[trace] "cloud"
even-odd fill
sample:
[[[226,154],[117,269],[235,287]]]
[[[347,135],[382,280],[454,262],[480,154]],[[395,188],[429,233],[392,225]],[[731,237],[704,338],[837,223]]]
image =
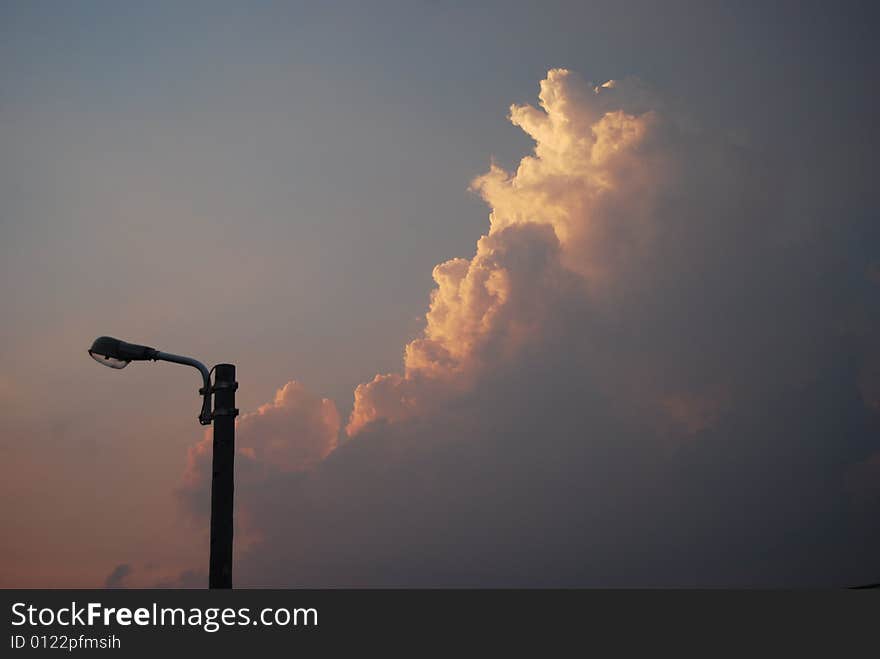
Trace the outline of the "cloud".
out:
[[[208,575],[203,571],[188,569],[182,571],[175,576],[168,578],[164,578],[152,582],[146,587],[160,589],[203,589],[208,583]]]
[[[277,467],[280,471],[296,471],[309,468],[324,458],[336,446],[340,423],[339,415],[333,402],[325,398],[319,398],[311,394],[298,382],[290,381],[277,391],[274,401],[258,408],[256,412],[243,415],[238,421],[237,430],[240,445],[252,459]]]
[[[239,420],[237,511],[248,542],[238,549],[238,577],[250,585],[660,585],[837,584],[865,579],[880,544],[874,499],[854,508],[846,474],[880,448],[878,413],[865,394],[880,316],[875,286],[866,275],[878,256],[853,249],[843,225],[858,225],[859,218],[836,217],[804,231],[791,215],[778,160],[701,128],[638,79],[591,85],[558,68],[541,82],[539,107],[512,106],[509,118],[536,142],[513,173],[494,165],[471,185],[490,207],[488,232],[478,239],[474,255],[437,265],[423,332],[405,347],[402,373],[379,374],[357,387],[343,442],[336,407],[292,382],[272,402]],[[191,450],[185,492],[207,487],[208,439]],[[866,466],[853,476],[860,492],[875,470]]]
[[[541,82],[540,107],[512,106],[509,119],[535,140],[534,154],[524,157],[513,174],[495,165],[471,184],[491,208],[489,233],[478,240],[475,257],[449,261],[434,268],[435,282],[423,334],[405,347],[404,373],[381,375],[358,387],[346,432],[352,437],[377,420],[393,422],[424,413],[471,389],[482,376],[490,376],[528,350],[567,342],[613,397],[691,428],[705,424],[682,414],[685,399],[693,411],[699,397],[700,417],[733,402],[738,394],[754,394],[755,366],[776,364],[781,373],[806,375],[816,366],[813,351],[820,332],[830,331],[826,320],[815,318],[816,310],[835,303],[822,280],[826,257],[784,242],[774,181],[778,177],[757,154],[679,121],[643,83],[631,79],[595,86],[582,82],[566,70],[555,69]],[[803,289],[811,288],[816,304],[805,304]],[[776,327],[768,333],[768,318]]]
[[[581,286],[577,277],[563,268],[560,259],[560,244],[551,227],[535,223],[527,223],[503,228],[480,239],[473,260],[455,259],[436,267],[433,275],[439,287],[433,292],[424,335],[405,346],[405,374],[379,375],[371,382],[356,387],[354,408],[346,431],[353,437],[368,424],[378,420],[399,421],[443,404],[450,396],[468,391],[479,376],[499,364],[514,358],[526,346],[543,336],[555,310]]]
[[[130,563],[123,563],[117,565],[105,579],[104,587],[134,589],[143,588],[178,589],[202,589],[208,584],[208,576],[204,570],[196,569],[175,570],[169,566],[163,566],[153,563],[147,563],[135,569],[134,565]]]
[[[130,564],[119,564],[112,570],[105,580],[104,587],[109,589],[112,588],[122,588],[126,587],[125,582],[132,573],[132,568]]]
[[[239,490],[244,492],[261,487],[262,482],[278,474],[293,474],[312,468],[335,449],[340,431],[340,418],[333,401],[310,394],[299,382],[290,381],[278,390],[273,401],[261,406],[254,412],[241,415],[236,422],[236,478]],[[177,493],[185,508],[198,524],[209,520],[212,453],[212,433],[208,428],[200,442],[190,448],[182,484]],[[236,520],[236,541],[241,548],[261,538],[261,530],[250,523],[252,516],[249,506],[239,506],[240,513]]]
[[[510,359],[527,344],[548,339],[546,333],[561,308],[586,296],[590,286],[601,286],[650,238],[652,202],[668,177],[668,160],[658,146],[658,117],[644,104],[650,95],[637,80],[592,87],[573,81],[568,71],[555,68],[541,84],[541,110],[528,106],[511,106],[510,120],[537,141],[534,154],[523,159],[513,176],[495,165],[471,185],[492,208],[489,233],[478,241],[473,259],[453,259],[436,267],[433,274],[437,287],[432,295],[423,336],[406,345],[404,375],[382,375],[357,388],[347,431],[351,437],[375,420],[401,420],[423,411],[426,405],[442,403],[446,396],[468,388],[480,373]]]

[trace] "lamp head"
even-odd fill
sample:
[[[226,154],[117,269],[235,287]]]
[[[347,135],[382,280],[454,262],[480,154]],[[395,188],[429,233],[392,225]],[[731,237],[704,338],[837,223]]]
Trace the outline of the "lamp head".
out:
[[[123,368],[133,361],[155,360],[159,352],[151,347],[128,343],[112,337],[103,336],[96,339],[88,351],[91,357],[101,364],[112,368],[119,369]]]

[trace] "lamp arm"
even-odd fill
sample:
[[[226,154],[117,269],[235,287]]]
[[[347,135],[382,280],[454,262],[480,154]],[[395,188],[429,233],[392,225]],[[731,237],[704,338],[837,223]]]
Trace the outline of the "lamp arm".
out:
[[[156,350],[154,355],[151,356],[153,360],[164,361],[191,366],[200,371],[203,379],[203,386],[198,392],[203,395],[203,402],[202,409],[199,416],[199,422],[203,425],[210,425],[212,421],[211,399],[212,391],[210,379],[210,373],[207,367],[201,362],[189,357],[164,352]]]

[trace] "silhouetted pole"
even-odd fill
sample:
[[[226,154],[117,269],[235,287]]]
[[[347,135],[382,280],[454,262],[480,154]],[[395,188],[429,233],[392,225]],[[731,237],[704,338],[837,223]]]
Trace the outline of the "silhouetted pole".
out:
[[[235,421],[238,411],[235,407],[235,392],[238,386],[235,380],[235,366],[231,364],[218,364],[215,368],[213,429],[213,453],[211,513],[209,585],[211,589],[232,588],[233,526],[234,475],[234,441]]]

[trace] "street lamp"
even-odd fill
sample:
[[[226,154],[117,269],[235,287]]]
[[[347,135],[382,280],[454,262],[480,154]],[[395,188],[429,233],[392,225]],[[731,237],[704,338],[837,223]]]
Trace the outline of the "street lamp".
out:
[[[198,421],[203,425],[213,424],[213,458],[212,479],[209,584],[210,588],[232,588],[234,461],[234,443],[235,417],[239,413],[235,406],[235,392],[238,387],[235,377],[235,366],[231,364],[217,364],[210,372],[204,364],[192,358],[163,352],[147,346],[128,343],[115,338],[103,336],[96,339],[88,351],[90,356],[100,364],[116,369],[122,369],[133,361],[164,361],[191,366],[197,369],[202,374],[203,385],[199,392],[204,398]],[[213,386],[210,377],[211,371],[216,372]],[[211,405],[212,393],[215,405],[213,411]]]

